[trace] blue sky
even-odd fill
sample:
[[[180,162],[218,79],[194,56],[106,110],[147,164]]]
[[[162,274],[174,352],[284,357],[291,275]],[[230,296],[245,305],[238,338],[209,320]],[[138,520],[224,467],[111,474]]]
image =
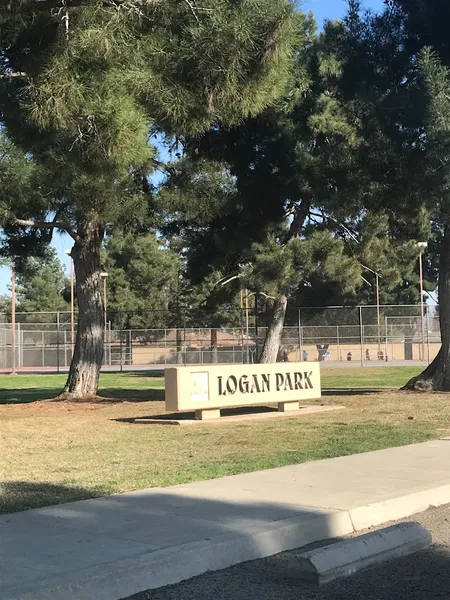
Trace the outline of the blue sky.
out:
[[[300,0],[299,5],[301,10],[308,12],[312,10],[320,27],[325,19],[336,19],[345,15],[347,3],[346,0]],[[59,257],[65,268],[68,274],[70,271],[70,258],[65,255],[64,251],[72,246],[72,241],[70,237],[66,235],[60,235],[55,233],[52,244],[57,250]],[[9,293],[10,275],[10,271],[8,267],[0,268],[0,294]],[[366,0],[362,2],[364,7],[378,10],[383,7],[383,0]]]
[[[315,14],[318,24],[321,25],[324,19],[336,19],[345,15],[347,3],[346,0],[299,0],[299,5],[302,11],[311,11]],[[377,10],[381,9],[383,6],[383,0],[362,0],[362,7]]]

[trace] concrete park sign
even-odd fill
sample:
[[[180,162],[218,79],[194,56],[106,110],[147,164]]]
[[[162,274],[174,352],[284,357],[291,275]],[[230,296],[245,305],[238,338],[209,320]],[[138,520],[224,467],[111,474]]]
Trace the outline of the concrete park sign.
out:
[[[195,410],[197,418],[218,418],[221,408],[272,403],[278,403],[279,411],[298,410],[300,401],[321,398],[320,370],[319,363],[305,363],[284,363],[253,365],[230,365],[168,368],[165,372],[166,398],[166,410],[179,412]]]

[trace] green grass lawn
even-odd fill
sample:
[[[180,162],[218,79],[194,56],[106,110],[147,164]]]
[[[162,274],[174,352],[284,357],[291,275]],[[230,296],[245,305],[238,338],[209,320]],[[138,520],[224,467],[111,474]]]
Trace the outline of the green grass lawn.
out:
[[[383,388],[400,388],[412,377],[420,373],[421,369],[416,367],[387,367],[371,368],[353,367],[351,368],[323,368],[322,373],[322,384],[324,389]],[[55,397],[61,390],[66,380],[66,375],[60,374],[42,374],[37,375],[0,375],[0,404],[9,404],[33,402]],[[106,398],[129,399],[146,401],[159,400],[164,400],[164,381],[162,377],[153,376],[148,372],[131,372],[127,373],[105,373],[101,375],[100,384],[100,395]]]
[[[401,388],[413,377],[419,374],[423,369],[419,367],[414,367],[403,366],[399,367],[365,367],[337,368],[325,368],[321,371],[323,388],[331,389],[336,388],[352,389],[357,388]]]
[[[19,374],[14,376],[8,375],[0,375],[0,404],[28,403],[53,398],[62,390],[67,378],[67,374],[53,374],[23,375]],[[100,396],[107,398],[114,398],[124,400],[131,398],[135,401],[140,400],[146,401],[157,400],[164,401],[164,379],[160,377],[153,377],[148,372],[138,372],[134,373],[107,373],[101,375],[100,384]]]
[[[65,376],[0,376],[0,421],[2,425],[0,439],[0,454],[2,461],[0,488],[0,512],[4,513],[126,491],[189,482],[424,441],[450,434],[450,404],[446,394],[412,394],[395,390],[344,394],[329,392],[323,397],[322,402],[347,406],[345,410],[294,418],[194,427],[146,426],[128,422],[133,418],[164,413],[163,380],[143,374],[102,374],[101,395],[114,400],[110,402],[73,403],[37,402],[31,401],[51,397],[61,390]],[[399,386],[413,374],[410,369],[388,368],[364,370],[370,381],[346,368],[339,372],[333,369],[324,369],[324,385],[343,387],[348,380],[352,388],[359,382],[365,387],[386,384],[387,379]]]

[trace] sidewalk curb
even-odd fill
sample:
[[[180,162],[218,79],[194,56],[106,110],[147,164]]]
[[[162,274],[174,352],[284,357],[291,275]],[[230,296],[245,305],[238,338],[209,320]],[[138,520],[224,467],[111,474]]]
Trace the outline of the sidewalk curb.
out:
[[[42,579],[39,586],[16,588],[13,596],[0,594],[0,600],[93,600],[119,600],[142,591],[174,584],[209,571],[220,570],[240,563],[265,557],[304,546],[311,543],[349,535],[362,529],[407,517],[426,510],[431,506],[438,506],[450,503],[450,485],[446,485],[349,510],[327,509],[308,520],[297,517],[271,522],[263,526],[255,526],[249,534],[243,535],[232,533],[217,537],[213,541],[195,542],[89,568],[74,573],[71,582],[67,577],[49,580]]]
[[[430,532],[417,522],[404,522],[361,535],[345,539],[301,554],[297,561],[297,569],[301,579],[320,585],[342,577],[347,577],[362,569],[397,558],[405,557],[430,547],[432,543],[432,536]]]
[[[396,520],[405,518],[424,511],[433,506],[441,506],[450,503],[450,485],[436,487],[399,497],[349,510],[349,514],[353,524],[355,532]]]

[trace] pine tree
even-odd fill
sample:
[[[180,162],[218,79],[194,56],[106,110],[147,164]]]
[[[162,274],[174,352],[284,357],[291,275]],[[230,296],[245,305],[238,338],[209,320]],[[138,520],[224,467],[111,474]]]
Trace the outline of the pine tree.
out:
[[[108,275],[108,313],[114,327],[129,329],[153,329],[166,328],[169,322],[170,306],[176,293],[181,266],[179,256],[169,248],[166,241],[152,232],[136,235],[133,231],[123,232],[118,231],[107,237],[103,263]]]
[[[392,138],[392,130],[401,128],[402,132],[411,132],[413,142],[401,146],[397,155],[403,159],[403,164],[393,161],[389,175],[391,182],[395,179],[393,173],[401,173],[397,179],[403,190],[399,194],[403,201],[396,206],[387,197],[383,199],[384,205],[400,214],[416,211],[419,204],[426,208],[433,235],[431,242],[432,253],[426,262],[432,272],[439,271],[439,308],[441,329],[442,347],[436,358],[426,370],[407,384],[406,389],[448,391],[450,387],[450,364],[448,359],[450,351],[450,243],[448,184],[449,134],[448,123],[450,112],[448,100],[450,89],[450,54],[446,24],[450,15],[450,5],[444,0],[386,0],[387,7],[381,18],[389,35],[396,38],[396,54],[402,56],[400,71],[401,81],[397,88],[404,91],[399,95],[400,102],[392,102],[390,111],[384,119],[392,126],[391,132],[385,127],[386,133]],[[414,153],[419,154],[419,159],[411,163],[412,168],[404,169],[405,157]],[[373,36],[370,45],[374,48],[381,46]],[[377,23],[373,19],[368,21],[375,32]],[[439,255],[439,267],[434,266]],[[355,14],[359,3],[355,2]],[[355,22],[361,23],[360,19],[355,17]],[[427,241],[426,237],[418,240]]]
[[[300,285],[307,285],[311,272],[302,268],[295,259],[298,248],[309,247],[314,256],[315,243],[324,245],[319,263],[326,260],[327,268],[323,274],[324,280],[330,275],[333,255],[347,263],[344,245],[330,233],[318,231],[316,236],[311,235],[319,218],[319,231],[330,216],[334,216],[333,227],[361,211],[356,192],[357,183],[355,158],[361,141],[352,122],[352,114],[345,107],[337,89],[341,67],[328,42],[341,35],[342,25],[329,25],[324,35],[315,38],[313,21],[306,21],[303,34],[308,41],[298,56],[295,80],[283,104],[234,128],[215,129],[200,139],[190,141],[186,149],[193,158],[198,155],[221,162],[233,177],[235,189],[233,198],[227,203],[227,211],[211,222],[209,228],[197,232],[191,260],[196,267],[218,268],[232,274],[233,270],[242,282],[249,281],[248,288],[276,298],[261,360],[273,363],[277,358],[288,300]],[[354,282],[354,261],[348,256],[348,282]],[[331,255],[325,257],[326,249]]]
[[[397,290],[397,298],[414,298],[407,280],[414,280],[417,252],[414,240],[422,240],[431,234],[423,198],[430,179],[422,174],[428,167],[426,149],[422,141],[424,97],[419,75],[402,45],[401,21],[394,15],[359,17],[358,3],[353,2],[346,23],[329,24],[321,36],[315,37],[312,22],[304,29],[304,36],[310,41],[299,54],[297,66],[297,85],[293,85],[283,104],[234,128],[216,128],[201,138],[188,140],[187,151],[192,160],[199,156],[215,161],[232,176],[234,188],[223,207],[207,227],[199,227],[192,237],[191,269],[206,274],[218,269],[243,282],[247,278],[249,287],[275,297],[272,316],[262,360],[276,360],[289,297],[306,304],[323,305],[333,300],[354,302],[364,296],[358,263],[384,272],[384,290]],[[314,256],[314,239],[321,240],[324,250],[316,270],[305,271],[295,260],[294,248],[309,247]],[[349,286],[345,286],[345,271],[336,269],[334,279],[322,266],[325,260],[332,268],[334,255],[347,270]]]
[[[439,264],[439,275],[438,292],[440,325],[442,345],[438,355],[422,374],[408,382],[406,389],[422,391],[432,390],[445,391],[450,391],[450,224],[450,197],[449,193],[450,171],[449,165],[450,155],[450,68],[443,65],[440,59],[429,47],[420,52],[420,63],[424,77],[427,83],[429,95],[429,105],[427,134],[430,146],[430,152],[435,159],[434,180],[434,193],[428,198],[433,217],[440,230],[440,241],[438,253],[440,257]]]
[[[17,309],[22,312],[33,313],[51,313],[57,311],[66,311],[70,308],[64,297],[64,291],[68,282],[61,264],[53,248],[48,247],[43,257],[28,257],[18,268],[16,277],[17,287]],[[41,320],[40,315],[35,316]],[[43,318],[48,320],[48,316]]]
[[[148,139],[155,130],[178,136],[197,133],[218,122],[235,123],[250,114],[256,114],[282,94],[289,76],[297,25],[291,0],[250,0],[238,3],[233,0],[163,1],[146,0],[20,0],[3,3],[0,9],[0,121],[17,152],[23,151],[19,162],[29,169],[21,187],[34,190],[31,204],[24,200],[3,202],[3,222],[13,239],[40,238],[48,241],[54,229],[68,232],[74,240],[72,254],[76,275],[76,292],[80,315],[75,350],[63,398],[78,398],[96,393],[103,350],[103,307],[100,287],[101,249],[105,228],[141,209],[148,186],[147,176],[154,166],[155,152]],[[33,236],[30,231],[44,232]]]

